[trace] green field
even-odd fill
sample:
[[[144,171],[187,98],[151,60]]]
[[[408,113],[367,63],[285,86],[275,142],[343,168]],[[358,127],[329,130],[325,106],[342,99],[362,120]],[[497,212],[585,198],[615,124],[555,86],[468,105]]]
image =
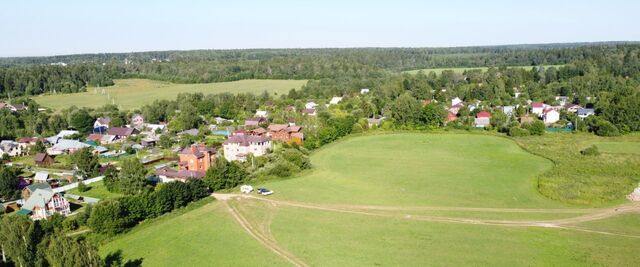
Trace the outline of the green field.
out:
[[[88,190],[84,192],[81,192],[76,188],[69,190],[68,193],[83,196],[95,198],[102,200],[105,199],[116,198],[122,196],[121,194],[109,192],[104,185],[102,181],[98,182],[93,183],[86,185],[88,189]]]
[[[155,100],[174,100],[179,93],[197,93],[212,94],[229,92],[230,93],[250,93],[259,94],[265,91],[275,94],[284,94],[293,88],[298,89],[308,81],[304,80],[245,80],[228,82],[197,84],[177,84],[166,82],[143,79],[123,79],[119,80],[114,80],[115,86],[99,88],[90,87],[86,92],[71,94],[43,95],[34,98],[38,103],[46,107],[58,110],[72,106],[96,108],[108,104],[115,104],[124,110],[138,108]]]
[[[595,144],[600,152],[605,153],[615,153],[636,154],[640,154],[640,142],[597,142]]]
[[[243,198],[233,195],[183,214],[172,214],[138,227],[101,247],[103,256],[120,249],[126,260],[142,259],[143,266],[197,266],[204,265],[227,266],[476,266],[632,266],[640,260],[640,232],[636,231],[640,218],[640,205],[593,209],[587,205],[572,205],[544,197],[537,190],[537,179],[556,169],[550,160],[530,154],[509,139],[491,136],[462,134],[402,134],[351,137],[329,145],[312,154],[313,169],[290,179],[266,182],[253,186],[263,186],[275,191],[274,195],[267,197],[252,196]],[[546,145],[549,139],[533,140],[518,140],[533,150],[541,143]]]
[[[426,74],[433,71],[434,72],[438,75],[440,75],[443,71],[448,70],[452,70],[456,73],[461,74],[465,71],[468,70],[480,70],[484,72],[488,70],[490,68],[488,67],[476,67],[478,68],[470,67],[458,67],[454,68],[436,68],[424,69],[412,70],[404,71],[403,73],[413,74],[417,74],[419,71],[423,71]],[[528,70],[529,70],[535,66],[510,66],[506,68],[524,68]],[[562,66],[564,65],[546,65],[543,67],[547,68],[552,67],[552,66],[557,68]]]

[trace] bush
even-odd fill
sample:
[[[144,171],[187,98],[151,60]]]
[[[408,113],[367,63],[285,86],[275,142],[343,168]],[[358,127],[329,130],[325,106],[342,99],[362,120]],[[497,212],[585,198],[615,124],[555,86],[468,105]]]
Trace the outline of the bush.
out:
[[[508,135],[513,137],[517,137],[526,136],[530,135],[530,134],[529,130],[516,126],[517,127],[513,127],[509,128]]]
[[[600,153],[597,147],[598,146],[593,145],[581,151],[581,154],[585,156],[595,156],[600,155]]]
[[[540,136],[544,134],[545,126],[543,122],[538,120],[532,123],[525,126],[525,130],[526,128],[530,133],[532,135],[536,135]]]
[[[77,190],[80,192],[85,192],[89,190],[89,187],[86,186],[83,181],[79,181],[81,182],[78,182],[78,185]]]
[[[620,132],[617,127],[608,121],[599,121],[596,126],[597,127],[596,134],[600,136],[619,136]]]

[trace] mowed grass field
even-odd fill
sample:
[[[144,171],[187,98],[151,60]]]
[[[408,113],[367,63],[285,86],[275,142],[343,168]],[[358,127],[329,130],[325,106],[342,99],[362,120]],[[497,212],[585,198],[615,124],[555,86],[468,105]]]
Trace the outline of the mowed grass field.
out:
[[[331,144],[315,153],[312,158],[313,170],[299,178],[269,182],[261,185],[282,194],[274,194],[274,198],[307,202],[332,204],[431,206],[517,207],[563,206],[559,202],[551,201],[540,195],[536,189],[536,175],[551,169],[552,165],[550,161],[526,152],[509,139],[489,136],[462,134],[416,134],[403,134],[374,135],[352,138]]]
[[[183,214],[174,214],[146,223],[102,246],[101,254],[106,255],[121,250],[125,260],[142,259],[142,265],[150,266],[291,266],[271,249],[284,250],[306,266],[634,266],[640,259],[640,233],[637,229],[640,213],[632,213],[565,224],[560,227],[548,226],[542,222],[587,217],[595,210],[544,198],[536,189],[537,178],[552,169],[551,161],[524,151],[513,140],[492,136],[461,134],[431,134],[403,133],[352,137],[329,145],[312,154],[311,159],[314,168],[293,178],[253,185],[274,190],[276,194],[266,197],[219,200]],[[239,225],[238,216],[249,225],[249,231]]]
[[[229,93],[249,93],[260,94],[266,91],[273,94],[286,94],[292,88],[298,89],[308,81],[304,80],[244,80],[228,82],[197,84],[177,84],[159,81],[143,79],[121,79],[119,80],[114,80],[115,85],[107,87],[97,88],[92,87],[88,88],[86,92],[71,94],[62,94],[38,96],[33,98],[40,104],[48,108],[57,110],[73,106],[95,108],[100,107],[106,104],[116,104],[121,109],[125,110],[138,108],[155,100],[175,100],[176,96],[181,93],[201,93],[206,94]]]
[[[455,68],[439,68],[421,69],[404,71],[403,73],[413,74],[417,74],[419,71],[423,71],[426,74],[433,71],[434,72],[438,75],[440,75],[443,71],[448,70],[453,70],[455,74],[456,73],[461,74],[465,71],[468,70],[480,70],[484,72],[488,70],[490,68],[488,67],[476,67],[478,68],[470,67],[459,67]],[[538,67],[536,66],[509,66],[506,68],[523,68],[529,70],[534,67]],[[547,68],[552,67],[552,66],[558,68],[564,65],[546,65],[543,67]]]

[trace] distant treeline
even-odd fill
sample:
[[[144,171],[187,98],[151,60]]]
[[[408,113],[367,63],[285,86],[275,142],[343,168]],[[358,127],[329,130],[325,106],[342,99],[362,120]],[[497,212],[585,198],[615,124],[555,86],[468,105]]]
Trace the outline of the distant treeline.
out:
[[[197,83],[231,81],[246,79],[355,79],[363,81],[380,78],[392,73],[412,69],[452,67],[471,67],[528,65],[533,66],[563,64],[593,58],[609,58],[622,61],[629,51],[637,51],[640,45],[633,43],[578,43],[572,44],[523,45],[505,46],[445,48],[358,48],[336,49],[261,49],[239,50],[206,50],[74,55],[48,57],[0,58],[0,98],[24,95],[35,95],[49,92],[64,93],[83,91],[88,86],[111,86],[114,78],[144,78],[182,83]],[[638,65],[607,70],[615,75],[637,76]]]

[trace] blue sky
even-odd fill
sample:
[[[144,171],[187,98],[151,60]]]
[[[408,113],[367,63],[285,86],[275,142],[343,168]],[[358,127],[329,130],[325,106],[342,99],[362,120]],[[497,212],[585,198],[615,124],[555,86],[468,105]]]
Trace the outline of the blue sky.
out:
[[[385,1],[338,1],[334,0],[316,1],[252,1],[248,0],[230,1],[170,1],[120,0],[98,1],[76,0],[14,0],[0,2],[0,56],[34,56],[81,53],[200,49],[334,47],[431,47],[562,42],[583,42],[625,40],[640,41],[640,1],[552,1],[546,0],[524,1],[490,0],[480,1],[419,1],[407,0]]]

